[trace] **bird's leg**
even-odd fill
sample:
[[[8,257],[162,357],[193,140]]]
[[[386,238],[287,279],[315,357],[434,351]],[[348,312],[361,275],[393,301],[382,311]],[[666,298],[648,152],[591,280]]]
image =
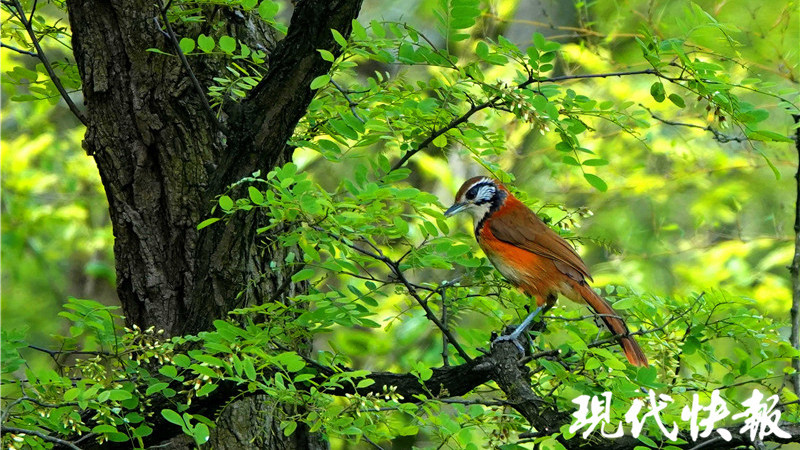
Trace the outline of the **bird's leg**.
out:
[[[595,313],[594,320],[595,323],[598,328],[598,332],[595,338],[595,341],[598,341],[603,331],[606,327],[606,326],[604,322],[601,317],[596,314]]]
[[[492,341],[492,345],[500,341],[512,341],[523,355],[525,352],[522,346],[519,342],[518,339],[529,327],[537,315],[550,309],[551,305],[544,305],[538,307],[524,319],[524,321],[510,334],[498,337]]]

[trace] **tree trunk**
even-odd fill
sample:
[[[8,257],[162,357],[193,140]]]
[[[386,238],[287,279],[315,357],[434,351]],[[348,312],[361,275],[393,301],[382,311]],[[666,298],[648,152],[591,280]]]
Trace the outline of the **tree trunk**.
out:
[[[296,4],[287,36],[275,46],[268,39],[256,15],[228,22],[226,33],[253,47],[272,48],[267,74],[245,102],[228,107],[227,136],[207,110],[205,97],[198,93],[178,58],[146,51],[151,48],[176,53],[164,31],[158,4],[150,0],[68,0],[74,55],[81,73],[88,123],[83,145],[88,154],[95,158],[108,199],[115,240],[117,289],[128,324],[165,330],[170,335],[200,332],[234,308],[296,293],[304,288],[288,282],[288,268],[280,266],[285,250],[257,245],[254,235],[262,219],[255,214],[237,214],[227,223],[220,222],[198,232],[196,225],[209,215],[216,196],[223,193],[226,187],[257,170],[266,171],[289,160],[292,150],[285,144],[314,94],[308,87],[312,79],[327,72],[331,64],[320,58],[317,48],[338,52],[329,29],[334,28],[347,37],[362,0],[303,0]],[[213,439],[216,448],[309,448],[325,444],[318,438],[298,429],[291,438],[284,438],[261,401],[249,399],[228,407]],[[189,58],[193,70],[201,81],[225,70],[225,60],[210,55]],[[169,442],[170,448],[182,448],[180,437]],[[266,270],[272,260],[280,263],[277,271]],[[202,30],[181,29],[193,38]],[[219,20],[218,10],[208,11]]]

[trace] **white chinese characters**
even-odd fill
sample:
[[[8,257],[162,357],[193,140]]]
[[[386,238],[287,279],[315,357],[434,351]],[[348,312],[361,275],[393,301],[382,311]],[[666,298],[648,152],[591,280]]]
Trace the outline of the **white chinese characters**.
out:
[[[730,417],[735,420],[744,418],[744,424],[739,430],[740,434],[747,435],[753,441],[773,435],[783,439],[790,439],[791,435],[779,427],[781,411],[776,409],[779,398],[776,394],[764,400],[764,395],[755,388],[751,396],[743,402],[744,411]],[[707,405],[702,405],[698,394],[693,394],[691,405],[683,406],[680,417],[682,421],[688,424],[689,437],[694,441],[707,438],[715,432],[726,441],[732,440],[731,430],[716,425],[730,415],[730,410],[717,390],[713,390]],[[570,434],[582,431],[582,436],[585,440],[596,428],[604,438],[619,438],[626,432],[623,423],[617,424],[616,430],[611,422],[611,392],[603,392],[600,397],[594,396],[582,395],[573,400],[579,409],[571,415],[575,418],[569,429]],[[662,419],[662,412],[673,402],[673,398],[665,394],[657,394],[651,389],[646,400],[635,398],[624,416],[624,422],[629,425],[631,434],[634,438],[638,438],[648,420],[653,421],[667,440],[677,440],[681,428],[674,422],[667,426]]]

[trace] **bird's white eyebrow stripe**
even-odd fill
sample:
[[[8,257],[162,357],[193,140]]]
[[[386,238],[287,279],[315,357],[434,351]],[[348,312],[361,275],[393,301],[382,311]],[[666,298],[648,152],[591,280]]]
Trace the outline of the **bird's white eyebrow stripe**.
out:
[[[464,192],[466,193],[467,192],[476,186],[483,183],[492,182],[492,180],[491,179],[487,177],[483,177],[478,180],[467,188]]]

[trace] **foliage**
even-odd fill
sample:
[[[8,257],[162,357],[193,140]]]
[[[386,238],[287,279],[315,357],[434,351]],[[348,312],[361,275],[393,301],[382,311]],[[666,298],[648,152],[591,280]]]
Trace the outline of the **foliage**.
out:
[[[220,195],[211,215],[198,228],[221,226],[234,215],[257,214],[269,222],[259,232],[265,244],[300,250],[275,263],[293,266],[292,283],[309,283],[308,292],[233,311],[228,320],[216,320],[212,331],[164,340],[156,329],[120,329],[113,308],[85,300],[70,300],[63,315],[70,321],[69,336],[58,340],[65,352],[82,351],[79,360],[64,360],[62,353],[51,353],[57,369],[22,371],[26,336],[3,329],[3,396],[16,398],[4,405],[4,425],[80,440],[130,442],[141,448],[159,420],[177,425],[199,445],[206,442],[224,405],[197,410],[194,406],[223,391],[235,397],[265,393],[274,404],[290,405],[279,412],[282,431],[289,436],[301,424],[334,440],[384,442],[415,435],[419,446],[480,447],[535,443],[557,447],[575,437],[564,430],[527,440],[517,437],[530,426],[490,383],[459,399],[433,392],[410,399],[389,387],[371,391],[375,373],[385,370],[410,373],[424,382],[440,364],[464,364],[478,357],[491,332],[518,321],[529,299],[510,289],[475,248],[472,236],[444,220],[440,199],[417,186],[439,178],[449,191],[464,174],[453,175],[447,165],[467,158],[504,182],[514,182],[520,195],[566,238],[587,248],[589,260],[605,259],[602,250],[578,238],[574,228],[586,223],[592,235],[619,245],[619,235],[640,233],[627,241],[631,252],[601,267],[597,280],[616,309],[624,312],[654,366],[643,370],[630,367],[581,309],[563,305],[550,314],[547,330],[536,336],[530,367],[532,392],[559,411],[572,411],[574,397],[611,391],[618,416],[644,386],[672,396],[678,405],[689,404],[693,393],[719,388],[729,404],[738,404],[755,385],[787,404],[783,420],[800,421],[795,394],[780,381],[792,371],[787,360],[798,353],[781,337],[782,322],[761,314],[789,309],[785,275],[776,274],[787,257],[786,232],[775,224],[772,239],[762,226],[748,225],[749,242],[710,236],[732,232],[742,216],[776,224],[787,222],[765,189],[753,185],[755,163],[779,178],[786,158],[777,147],[790,142],[785,111],[797,114],[797,88],[754,76],[752,46],[737,54],[751,35],[723,22],[695,3],[684,3],[676,29],[663,29],[652,21],[620,45],[634,50],[611,55],[615,42],[583,41],[561,44],[536,32],[523,46],[500,35],[480,36],[487,14],[476,0],[432,2],[436,36],[408,23],[379,19],[354,23],[351,37],[333,33],[342,56],[319,50],[334,67],[310,84],[318,93],[290,143],[297,147],[295,161],[244,179]],[[188,58],[217,57],[229,59],[228,73],[218,75],[208,90],[210,104],[220,115],[260,82],[265,55],[225,34],[181,38],[179,48]],[[280,31],[275,2],[233,1],[225,7],[257,14]],[[567,185],[586,201],[538,203],[525,194],[557,190]],[[15,67],[7,80],[33,79],[28,91],[52,96],[48,80]],[[175,2],[167,17],[176,24],[204,20],[187,2]],[[5,433],[3,444],[41,448],[54,444],[32,434]],[[622,30],[637,29],[631,18],[596,1],[584,8],[618,18]],[[709,173],[739,164],[745,173],[709,186]],[[658,251],[680,252],[699,242],[710,249],[691,254],[689,264],[670,253],[664,262]],[[656,447],[663,434],[651,422],[642,443]],[[11,26],[2,36],[27,49],[31,43]],[[310,359],[291,349],[313,342],[318,350]],[[742,211],[744,202],[761,203],[749,217]],[[665,423],[680,418],[680,409],[663,414]],[[653,211],[664,211],[664,223],[652,223]],[[613,34],[600,23],[583,28]],[[681,132],[657,131],[654,125],[673,126]],[[658,287],[667,271],[672,289]],[[588,203],[590,208],[570,209],[567,203]],[[733,151],[712,144],[739,143]]]

